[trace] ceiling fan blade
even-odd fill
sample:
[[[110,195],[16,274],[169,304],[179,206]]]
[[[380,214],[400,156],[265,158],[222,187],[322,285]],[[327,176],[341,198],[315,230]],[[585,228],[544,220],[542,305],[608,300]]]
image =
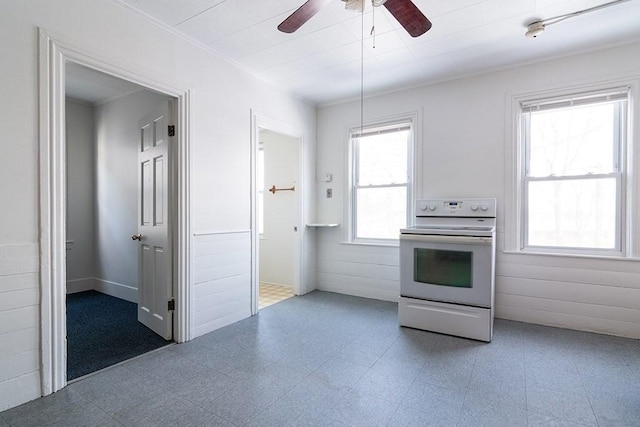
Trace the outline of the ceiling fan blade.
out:
[[[308,0],[281,23],[277,28],[281,31],[287,33],[293,33],[311,18],[323,7],[332,0]]]
[[[388,0],[383,4],[387,9],[406,30],[413,37],[417,37],[428,31],[433,25],[411,0]]]

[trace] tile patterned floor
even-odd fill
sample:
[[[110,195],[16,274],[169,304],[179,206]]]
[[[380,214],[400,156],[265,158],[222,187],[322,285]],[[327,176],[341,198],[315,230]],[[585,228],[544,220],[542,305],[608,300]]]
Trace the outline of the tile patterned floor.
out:
[[[294,296],[294,292],[292,287],[262,283],[259,283],[259,309],[265,308],[274,304],[285,300]]]
[[[398,327],[396,304],[316,291],[303,297],[295,297],[262,310],[260,314],[191,341],[165,348],[71,384],[58,393],[0,413],[0,425],[129,426],[181,425],[220,426],[428,426],[640,426],[640,341],[500,320],[496,320],[494,341],[490,344]]]

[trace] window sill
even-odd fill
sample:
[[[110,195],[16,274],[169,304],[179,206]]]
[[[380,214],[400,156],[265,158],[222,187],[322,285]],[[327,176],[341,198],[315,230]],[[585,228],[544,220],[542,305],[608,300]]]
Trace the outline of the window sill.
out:
[[[381,247],[398,248],[400,243],[396,242],[387,242],[389,243],[381,242],[370,242],[350,241],[344,241],[339,243],[342,245],[365,246],[372,247]]]
[[[512,255],[538,256],[549,257],[560,257],[580,259],[596,259],[600,260],[623,261],[637,262],[640,261],[640,257],[629,257],[621,255],[611,255],[609,256],[603,255],[575,254],[551,252],[512,250],[505,250],[501,253]]]

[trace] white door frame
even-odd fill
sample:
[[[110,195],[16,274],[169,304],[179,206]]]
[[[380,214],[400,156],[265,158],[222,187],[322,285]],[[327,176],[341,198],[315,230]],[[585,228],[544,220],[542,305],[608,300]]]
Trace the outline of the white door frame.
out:
[[[298,140],[298,161],[299,165],[298,174],[298,183],[296,181],[298,230],[295,234],[296,241],[294,245],[294,292],[297,296],[303,293],[301,285],[305,269],[303,253],[305,234],[304,198],[306,187],[304,180],[305,173],[304,154],[305,145],[303,139],[303,132],[285,123],[257,114],[252,109],[251,114],[251,287],[252,291],[251,306],[252,315],[258,314],[259,280],[259,236],[257,218],[257,200],[258,196],[257,181],[257,153],[259,146],[259,137],[260,129],[266,129],[294,138]]]
[[[137,84],[160,93],[177,98],[177,106],[175,147],[173,151],[175,191],[172,201],[176,207],[174,211],[174,295],[176,302],[176,309],[174,313],[174,340],[180,343],[192,339],[191,290],[191,256],[192,246],[190,208],[190,91],[173,82],[168,82],[160,75],[152,75],[152,71],[117,62],[109,58],[99,59],[93,54],[51,37],[43,29],[39,29],[39,101],[40,105],[39,138],[40,290],[41,387],[44,396],[66,387],[66,258],[65,249],[66,229],[65,218],[66,202],[65,77],[65,62],[73,62]]]

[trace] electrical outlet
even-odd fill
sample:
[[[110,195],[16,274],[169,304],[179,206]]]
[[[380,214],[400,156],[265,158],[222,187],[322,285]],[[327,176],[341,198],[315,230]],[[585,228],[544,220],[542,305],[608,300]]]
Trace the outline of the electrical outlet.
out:
[[[332,198],[332,188],[327,188],[326,191],[326,198]]]

